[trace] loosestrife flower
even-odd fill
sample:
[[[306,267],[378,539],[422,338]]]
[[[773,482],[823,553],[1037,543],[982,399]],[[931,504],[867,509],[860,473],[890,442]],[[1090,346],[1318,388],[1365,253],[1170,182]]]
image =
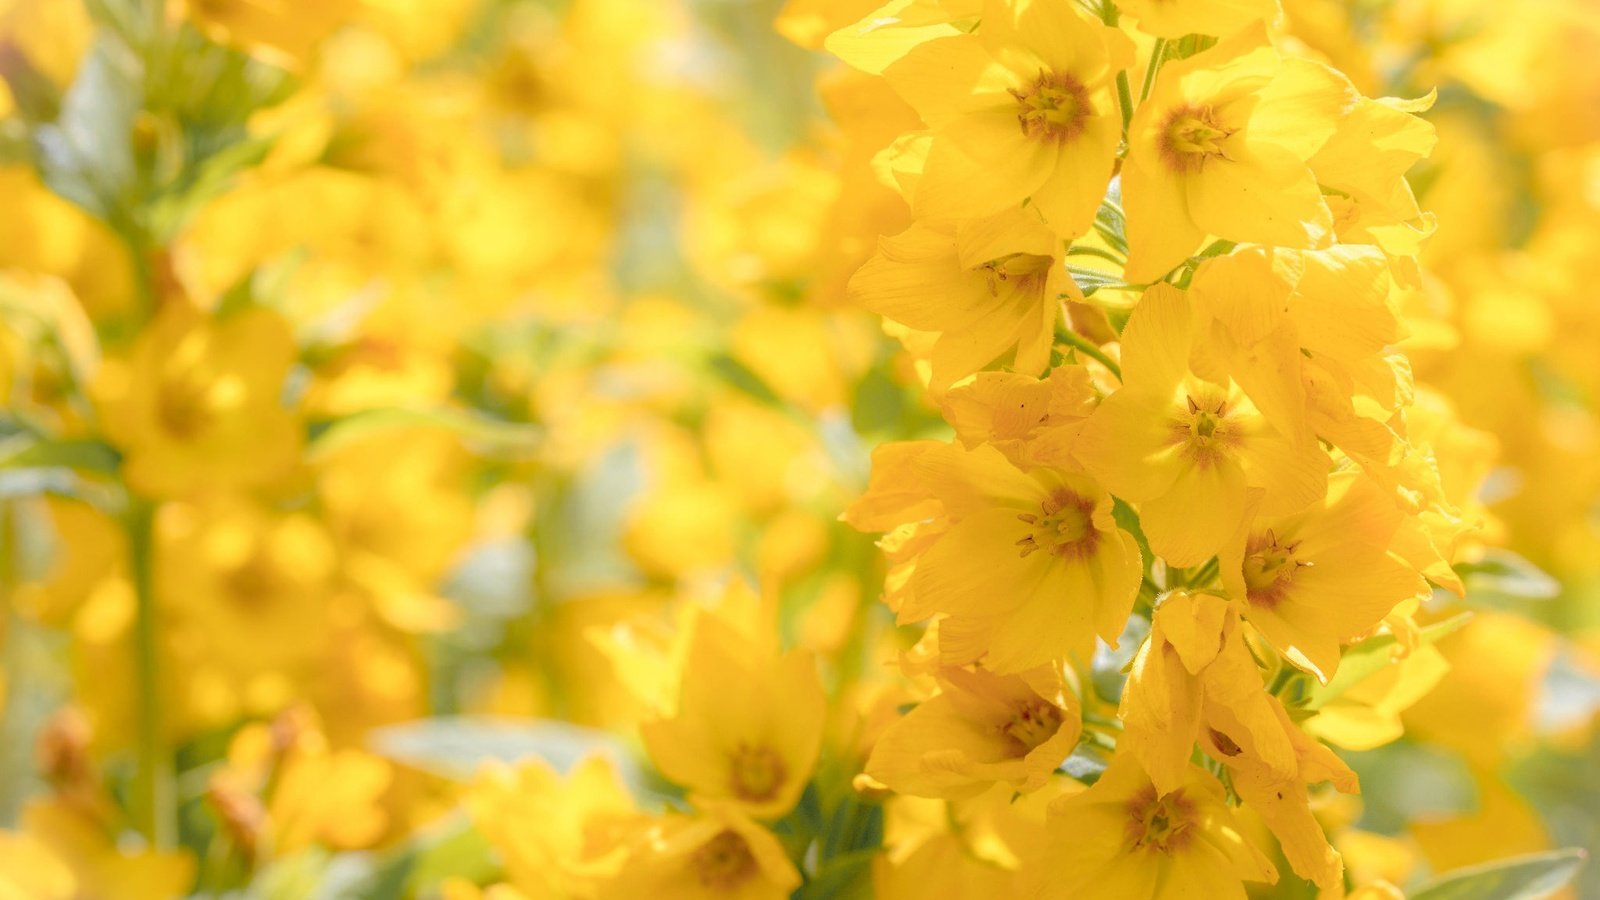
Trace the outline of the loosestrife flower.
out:
[[[1270,417],[1209,355],[1196,310],[1187,295],[1169,286],[1159,285],[1147,291],[1123,332],[1123,386],[1106,399],[1085,424],[1075,454],[1115,494],[1140,505],[1141,523],[1154,551],[1175,565],[1193,566],[1216,554],[1240,524],[1252,494],[1259,495],[1262,508],[1288,513],[1304,508],[1324,493],[1331,461],[1305,425]],[[1275,378],[1290,379],[1289,373],[1275,373]]]
[[[1196,250],[1208,233],[1229,240],[1314,249],[1330,242],[1333,220],[1308,162],[1334,133],[1341,117],[1358,97],[1345,79],[1327,67],[1305,60],[1285,58],[1268,43],[1264,27],[1256,26],[1233,35],[1207,51],[1163,67],[1149,98],[1139,107],[1129,128],[1129,151],[1122,170],[1122,192],[1128,216],[1129,259],[1125,277],[1134,282],[1152,282]]]
[[[939,502],[948,528],[920,546],[899,615],[906,622],[941,615],[940,646],[944,660],[953,663],[979,661],[993,672],[1012,674],[1092,650],[1095,635],[1115,643],[1133,603],[1141,576],[1141,556],[1134,538],[1113,521],[1111,497],[1085,474],[1039,468],[1024,473],[990,446],[969,450],[947,445],[930,447],[910,460],[913,480]]]
[[[724,802],[760,819],[776,819],[793,808],[807,782],[819,752],[825,700],[812,658],[802,651],[779,656],[759,641],[751,644],[740,631],[715,616],[702,616],[695,621],[675,715],[643,724],[641,734],[652,757],[667,777],[688,788],[698,800]]]
[[[976,218],[1014,207],[1026,199],[1057,234],[1072,238],[1088,230],[1110,174],[1120,132],[1120,113],[1113,86],[1115,75],[1132,63],[1132,47],[1126,36],[1086,17],[1073,3],[987,0],[977,34],[944,37],[922,43],[883,71],[888,83],[919,112],[933,136],[911,197],[914,212],[929,219]]]

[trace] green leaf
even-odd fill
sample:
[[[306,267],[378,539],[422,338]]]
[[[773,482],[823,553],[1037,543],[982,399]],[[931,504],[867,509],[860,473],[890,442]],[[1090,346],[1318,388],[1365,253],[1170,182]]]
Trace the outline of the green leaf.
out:
[[[265,157],[274,139],[272,135],[252,135],[247,124],[252,113],[283,101],[295,86],[289,73],[207,39],[189,25],[167,34],[147,52],[147,108],[174,127],[152,174],[152,195],[148,211],[150,233],[159,236],[173,235],[205,201],[227,189],[238,174]]]
[[[495,420],[467,410],[448,408],[388,408],[363,411],[332,422],[313,425],[308,455],[313,460],[324,458],[338,450],[376,435],[418,427],[431,427],[447,430],[471,443],[482,453],[520,457],[532,453],[539,444],[542,430],[531,424]]]
[[[1493,549],[1486,552],[1481,560],[1456,566],[1456,571],[1463,577],[1469,597],[1477,601],[1497,602],[1553,599],[1561,593],[1561,583],[1526,559],[1508,550]]]
[[[1587,854],[1582,849],[1566,849],[1509,858],[1450,872],[1429,882],[1408,896],[1413,900],[1536,900],[1549,896],[1572,882],[1586,860]]]
[[[824,864],[833,858],[878,848],[882,843],[884,824],[883,807],[877,803],[865,800],[853,792],[846,795],[833,811],[829,825],[819,833],[823,841],[820,857]]]
[[[498,761],[510,763],[531,758],[541,758],[559,772],[565,772],[582,759],[596,753],[607,756],[616,763],[624,781],[635,787],[643,784],[643,775],[630,761],[620,742],[608,732],[553,720],[499,718],[483,716],[449,716],[424,719],[378,728],[368,740],[375,753],[454,780],[468,780],[485,762]]]
[[[1113,498],[1113,517],[1119,527],[1133,536],[1140,551],[1143,564],[1144,578],[1149,579],[1151,575],[1151,567],[1156,558],[1152,552],[1145,535],[1137,512],[1127,503],[1119,498]]]
[[[1464,815],[1478,808],[1480,800],[1476,783],[1470,770],[1458,755],[1433,747],[1401,741],[1364,751],[1346,751],[1340,754],[1360,778],[1363,804],[1361,828],[1387,835],[1402,834],[1410,822]]]
[[[1327,684],[1313,687],[1303,708],[1314,710],[1322,707],[1394,662],[1391,656],[1397,639],[1389,633],[1372,637],[1346,649],[1339,663],[1339,668]],[[1419,638],[1422,643],[1432,643],[1460,629],[1470,620],[1472,613],[1463,613],[1421,629]]]
[[[1591,848],[1600,847],[1600,818],[1596,817],[1595,810],[1600,809],[1600,741],[1590,741],[1585,748],[1558,749],[1546,743],[1530,753],[1519,757],[1503,773],[1506,784],[1533,804],[1557,844]],[[1579,873],[1575,893],[1581,897],[1600,897],[1600,867],[1586,867]]]
[[[815,876],[793,892],[791,900],[869,900],[873,895],[871,872],[873,859],[879,854],[879,849],[858,851],[833,857],[824,864]]]
[[[1103,271],[1070,265],[1066,265],[1066,269],[1085,296],[1105,288],[1120,288],[1131,287],[1120,278]]]
[[[41,177],[53,191],[115,227],[126,228],[137,202],[138,172],[132,140],[134,122],[143,102],[139,62],[121,43],[103,37],[93,45],[81,63],[76,78],[63,95],[59,115],[54,123],[41,124],[34,133]]]
[[[1121,205],[1120,176],[1111,180],[1105,198],[1097,211],[1094,225],[1095,229],[1110,246],[1126,257],[1129,248],[1126,236],[1126,226],[1124,213]]]
[[[0,443],[0,468],[15,469],[71,469],[82,472],[109,475],[117,473],[121,458],[117,451],[101,441],[90,439],[55,440],[47,439],[34,439],[25,435],[16,435]]]
[[[724,354],[720,354],[709,359],[709,367],[712,373],[726,383],[766,405],[774,407],[784,407],[784,401],[773,392],[770,387],[745,365],[734,357]]]
[[[492,880],[500,871],[493,849],[485,837],[462,817],[456,817],[418,835],[406,843],[369,863],[370,871],[356,884],[347,886],[338,896],[381,897],[406,897],[427,896],[447,878],[458,877],[477,882]]]
[[[244,895],[249,900],[292,900],[317,896],[319,886],[323,883],[329,860],[329,853],[319,848],[311,848],[272,862],[260,871],[252,880]]]

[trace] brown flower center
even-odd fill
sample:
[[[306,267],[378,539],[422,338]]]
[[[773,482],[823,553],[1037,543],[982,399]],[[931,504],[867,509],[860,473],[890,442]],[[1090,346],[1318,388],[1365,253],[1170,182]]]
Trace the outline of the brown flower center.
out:
[[[1009,287],[1013,296],[1042,296],[1054,261],[1050,257],[1024,253],[1016,253],[984,263],[976,269],[984,276],[990,297],[1000,298],[1002,285]]]
[[[283,587],[283,571],[267,553],[257,550],[246,559],[226,572],[222,580],[228,596],[239,607],[252,610],[266,608]]]
[[[765,802],[774,798],[783,784],[786,773],[782,758],[768,746],[752,746],[741,744],[735,749],[730,760],[731,784],[735,796],[750,802]]]
[[[1179,414],[1173,424],[1176,443],[1185,444],[1187,452],[1197,465],[1211,465],[1218,461],[1238,440],[1235,428],[1228,418],[1229,409],[1225,398],[1186,396],[1186,412]]]
[[[1055,706],[1042,700],[1025,705],[1014,711],[1008,722],[1001,727],[1002,732],[1020,747],[1020,755],[1025,755],[1054,737],[1062,723],[1061,711]]]
[[[1128,801],[1126,808],[1128,816],[1125,833],[1130,851],[1152,848],[1167,855],[1181,850],[1193,839],[1194,807],[1180,788],[1162,797],[1158,796],[1154,787],[1150,786],[1141,791]]]
[[[1017,119],[1024,135],[1030,139],[1063,143],[1074,138],[1084,130],[1091,108],[1087,90],[1076,78],[1066,73],[1041,71],[1033,84],[1023,89],[1009,89],[1018,106]]]
[[[1247,542],[1243,570],[1248,601],[1253,605],[1271,609],[1279,605],[1288,594],[1296,574],[1301,568],[1310,567],[1313,563],[1296,558],[1295,552],[1301,544],[1297,541],[1283,542],[1270,529],[1263,533],[1252,535]]]
[[[691,858],[691,865],[702,887],[724,891],[735,887],[750,878],[756,871],[757,863],[744,838],[732,829],[724,829],[694,852]]]
[[[171,436],[180,440],[192,440],[213,424],[219,410],[216,396],[198,373],[182,372],[178,373],[165,373],[158,384],[155,400],[155,413],[160,426]]]
[[[1162,128],[1159,136],[1161,157],[1168,167],[1177,172],[1190,172],[1200,170],[1208,159],[1216,157],[1227,158],[1223,142],[1235,132],[1218,124],[1214,111],[1208,106],[1185,105],[1172,110]]]
[[[1042,514],[1023,513],[1017,516],[1018,520],[1032,527],[1029,533],[1015,543],[1024,558],[1037,550],[1045,549],[1063,559],[1079,559],[1092,555],[1098,543],[1099,535],[1093,524],[1094,502],[1063,487],[1052,492],[1041,504]]]

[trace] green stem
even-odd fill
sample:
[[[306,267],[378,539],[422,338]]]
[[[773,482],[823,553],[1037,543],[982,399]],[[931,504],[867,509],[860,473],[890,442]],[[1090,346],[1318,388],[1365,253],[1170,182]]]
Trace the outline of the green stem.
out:
[[[1299,672],[1297,668],[1280,657],[1277,661],[1278,669],[1274,672],[1267,689],[1267,693],[1277,696],[1283,691]]]
[[[1185,586],[1193,588],[1206,588],[1219,572],[1219,566],[1217,560],[1214,556],[1191,573],[1185,572]]]
[[[147,841],[156,849],[170,849],[176,845],[176,794],[172,760],[166,746],[166,726],[162,704],[159,613],[155,597],[153,573],[154,551],[153,531],[154,505],[142,498],[130,497],[127,522],[131,574],[136,597],[135,644],[135,687],[137,695],[137,765],[133,803],[136,823]]]
[[[1124,730],[1124,724],[1122,720],[1114,716],[1108,717],[1089,711],[1083,711],[1081,718],[1085,726],[1092,726],[1119,733]]]
[[[4,680],[4,692],[0,697],[0,769],[9,776],[28,770],[31,760],[28,754],[29,744],[23,736],[26,725],[20,721],[21,689],[29,677],[22,657],[18,618],[14,613],[13,591],[19,580],[15,562],[20,551],[13,517],[15,512],[12,501],[0,499],[0,636],[4,636],[0,646],[0,675]],[[25,788],[21,777],[0,778],[0,815],[10,821],[21,805]]]
[[[1120,382],[1122,377],[1120,366],[1098,347],[1074,332],[1063,322],[1062,326],[1057,329],[1056,337],[1083,354],[1099,362],[1115,375]],[[1065,316],[1065,308],[1062,315]]]
[[[1134,109],[1130,83],[1126,71],[1121,71],[1118,75],[1116,80],[1122,121],[1122,129],[1124,140],[1127,138]]]
[[[1157,38],[1153,46],[1142,85],[1139,99],[1141,103],[1148,98],[1153,88],[1156,77],[1166,55],[1167,43],[1165,39]]]
[[[1131,87],[1125,71],[1117,73],[1117,86],[1122,118],[1122,129],[1124,140],[1126,140],[1133,110]],[[1110,27],[1117,27],[1119,19],[1119,11],[1114,0],[1102,0],[1100,8],[1100,16],[1103,23]]]

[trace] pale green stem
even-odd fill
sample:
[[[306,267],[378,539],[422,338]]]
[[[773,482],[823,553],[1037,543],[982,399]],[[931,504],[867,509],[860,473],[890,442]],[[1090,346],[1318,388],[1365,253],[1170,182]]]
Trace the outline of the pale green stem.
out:
[[[1079,352],[1099,362],[1115,375],[1120,382],[1122,377],[1120,366],[1098,347],[1080,335],[1073,332],[1067,323],[1065,305],[1063,300],[1063,321],[1061,327],[1056,330],[1056,337]]]
[[[163,850],[176,846],[176,800],[173,762],[167,746],[160,653],[160,618],[154,590],[153,504],[142,498],[130,497],[127,522],[130,571],[136,598],[136,615],[134,637],[137,727],[136,746],[137,763],[133,799],[135,822],[152,847]]]
[[[1167,40],[1158,38],[1153,46],[1142,85],[1139,99],[1141,103],[1148,98],[1153,88],[1157,74],[1164,60],[1167,46]]]

